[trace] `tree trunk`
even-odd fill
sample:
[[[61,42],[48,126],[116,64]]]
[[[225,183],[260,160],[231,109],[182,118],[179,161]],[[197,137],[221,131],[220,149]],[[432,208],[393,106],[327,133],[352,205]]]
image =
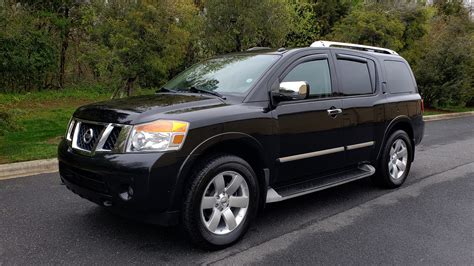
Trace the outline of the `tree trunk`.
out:
[[[131,96],[133,92],[134,83],[136,79],[136,77],[132,77],[134,78],[128,78],[126,85],[127,95],[127,96]]]
[[[241,33],[237,34],[235,36],[236,47],[236,51],[240,52],[242,48],[241,37]]]
[[[63,30],[62,42],[60,56],[60,65],[59,82],[59,86],[60,88],[64,88],[65,65],[66,61],[66,54],[69,44],[69,30],[70,32],[69,25],[68,26],[67,24]],[[64,18],[67,19],[69,18],[69,7],[66,6],[64,12]]]

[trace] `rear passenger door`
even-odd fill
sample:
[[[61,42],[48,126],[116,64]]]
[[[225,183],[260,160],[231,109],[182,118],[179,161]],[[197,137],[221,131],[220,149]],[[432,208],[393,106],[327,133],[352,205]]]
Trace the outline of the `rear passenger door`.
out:
[[[344,145],[346,149],[346,156],[345,161],[346,167],[355,167],[359,162],[370,162],[374,154],[376,126],[383,126],[384,118],[384,110],[382,104],[378,105],[377,102],[382,96],[377,89],[378,85],[377,65],[375,60],[369,56],[365,56],[357,53],[336,50],[332,52],[335,62],[338,81],[338,89],[341,93],[342,99],[344,138]]]

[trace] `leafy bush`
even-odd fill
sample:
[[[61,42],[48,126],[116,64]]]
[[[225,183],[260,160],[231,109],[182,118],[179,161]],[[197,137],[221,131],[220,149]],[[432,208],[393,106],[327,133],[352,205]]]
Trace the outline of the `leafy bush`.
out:
[[[392,12],[383,12],[380,6],[372,7],[373,6],[367,7],[363,6],[354,10],[346,17],[336,24],[332,32],[329,36],[331,39],[339,41],[385,47],[397,50],[403,49],[403,34],[405,30],[405,26],[398,16]]]
[[[418,82],[418,86],[427,104],[434,107],[453,106],[464,106],[474,98],[474,79],[473,75],[474,71],[474,37],[472,24],[458,17],[446,16],[448,17],[439,17],[434,20],[431,25],[430,33],[425,36],[418,47],[420,56],[418,60],[412,65]]]
[[[8,113],[5,111],[0,111],[0,136],[2,136],[8,132],[13,131],[20,129],[19,125],[18,125],[14,119],[12,114]]]
[[[28,91],[32,88],[36,88],[43,87],[47,79],[49,74],[57,68],[57,49],[47,28],[41,27],[44,22],[45,18],[31,16],[29,13],[21,9],[8,11],[5,9],[0,12],[0,77],[0,91]]]

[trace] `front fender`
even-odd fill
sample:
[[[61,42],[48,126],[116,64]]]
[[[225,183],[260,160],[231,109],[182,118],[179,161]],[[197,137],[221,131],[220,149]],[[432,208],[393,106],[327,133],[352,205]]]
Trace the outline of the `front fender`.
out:
[[[172,210],[178,210],[181,206],[184,190],[192,169],[200,155],[222,143],[232,141],[243,143],[253,148],[253,150],[257,151],[264,164],[264,168],[268,168],[269,164],[269,160],[265,154],[262,144],[254,137],[248,134],[240,132],[226,132],[211,137],[205,140],[195,147],[187,157],[182,164],[177,175],[174,193],[172,193],[172,203],[171,201]]]

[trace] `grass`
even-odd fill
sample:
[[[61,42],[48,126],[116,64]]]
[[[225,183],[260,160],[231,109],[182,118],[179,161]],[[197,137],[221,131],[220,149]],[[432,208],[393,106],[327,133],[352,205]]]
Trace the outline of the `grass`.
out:
[[[7,163],[39,159],[52,158],[56,156],[57,152],[57,145],[64,134],[70,117],[77,107],[85,104],[110,98],[111,92],[100,88],[72,88],[59,91],[46,91],[24,94],[0,94],[0,112],[8,112],[13,118],[18,129],[8,131],[2,136],[0,136],[0,163]]]
[[[425,108],[424,116],[436,115],[441,114],[449,113],[466,112],[474,111],[474,107],[458,107],[454,106],[456,107],[452,107],[432,108]]]

